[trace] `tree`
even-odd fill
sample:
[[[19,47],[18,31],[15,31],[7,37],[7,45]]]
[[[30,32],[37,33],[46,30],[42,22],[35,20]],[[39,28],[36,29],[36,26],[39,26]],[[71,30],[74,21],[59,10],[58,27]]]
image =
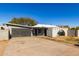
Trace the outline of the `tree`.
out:
[[[76,28],[72,27],[74,28],[70,28],[70,30],[76,30]]]
[[[9,22],[9,23],[18,24],[24,25],[33,26],[37,24],[38,23],[34,20],[30,18],[14,18],[10,21]]]
[[[71,30],[79,30],[79,26],[75,27],[69,29]]]
[[[76,30],[79,30],[79,26],[78,27],[77,25]]]

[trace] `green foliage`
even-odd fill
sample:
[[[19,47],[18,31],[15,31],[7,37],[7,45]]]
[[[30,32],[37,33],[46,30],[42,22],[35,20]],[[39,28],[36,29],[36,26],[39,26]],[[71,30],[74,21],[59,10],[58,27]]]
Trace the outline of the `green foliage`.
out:
[[[2,28],[1,26],[1,30],[4,30],[3,26]]]
[[[66,33],[62,30],[61,29],[58,33],[59,36],[64,36],[65,34]]]
[[[26,25],[33,26],[37,24],[37,22],[36,21],[30,18],[14,18],[10,21],[8,22],[11,23],[24,25]]]
[[[75,27],[69,29],[71,30],[79,30],[79,26]]]
[[[77,29],[75,30],[79,30],[79,26],[75,28]]]
[[[70,28],[70,30],[76,30],[76,28]]]

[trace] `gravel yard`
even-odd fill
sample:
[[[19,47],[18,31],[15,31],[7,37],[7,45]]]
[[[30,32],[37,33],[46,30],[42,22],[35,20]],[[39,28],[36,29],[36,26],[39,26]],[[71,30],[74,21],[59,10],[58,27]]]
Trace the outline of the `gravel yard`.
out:
[[[6,47],[7,47],[8,43],[8,41],[0,41],[0,56],[2,56],[4,52]]]
[[[73,56],[71,55],[76,56],[74,55],[78,56],[77,55],[79,56],[79,48],[77,47],[76,47],[66,44],[53,41],[44,39],[45,38],[35,37],[20,37],[16,38],[12,38],[9,42],[7,48],[5,50],[3,55],[8,56]]]

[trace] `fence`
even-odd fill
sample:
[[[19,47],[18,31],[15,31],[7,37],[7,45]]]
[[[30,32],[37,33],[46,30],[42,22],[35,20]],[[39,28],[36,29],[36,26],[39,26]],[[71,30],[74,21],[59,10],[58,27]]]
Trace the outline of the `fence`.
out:
[[[76,36],[76,32],[77,34],[76,30],[68,30],[67,32],[67,36]]]

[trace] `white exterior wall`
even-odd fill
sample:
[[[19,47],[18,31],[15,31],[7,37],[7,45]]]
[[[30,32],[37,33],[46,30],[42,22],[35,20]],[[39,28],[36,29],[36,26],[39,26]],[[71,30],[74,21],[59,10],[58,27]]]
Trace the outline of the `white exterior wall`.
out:
[[[9,34],[8,30],[0,30],[0,40],[9,40]]]
[[[65,33],[65,36],[68,36],[68,31],[67,33],[68,29],[69,28],[65,28],[63,29]]]
[[[53,34],[52,29],[53,28],[48,28],[47,31],[47,36],[52,37],[53,36],[52,32]]]
[[[47,36],[53,37],[57,37],[58,35],[58,31],[60,30],[64,30],[65,34],[65,36],[69,36],[67,35],[68,33],[67,34],[68,28],[64,28],[54,27],[52,28],[48,28],[47,32]]]
[[[60,29],[61,28],[56,27],[54,28],[48,28],[47,32],[47,36],[53,37],[57,37],[59,35],[57,34]]]
[[[53,33],[53,37],[57,37],[59,35],[57,34],[60,29],[61,28],[56,27],[56,28],[51,29],[54,31],[52,31]]]
[[[77,37],[79,37],[79,30],[77,30]]]

